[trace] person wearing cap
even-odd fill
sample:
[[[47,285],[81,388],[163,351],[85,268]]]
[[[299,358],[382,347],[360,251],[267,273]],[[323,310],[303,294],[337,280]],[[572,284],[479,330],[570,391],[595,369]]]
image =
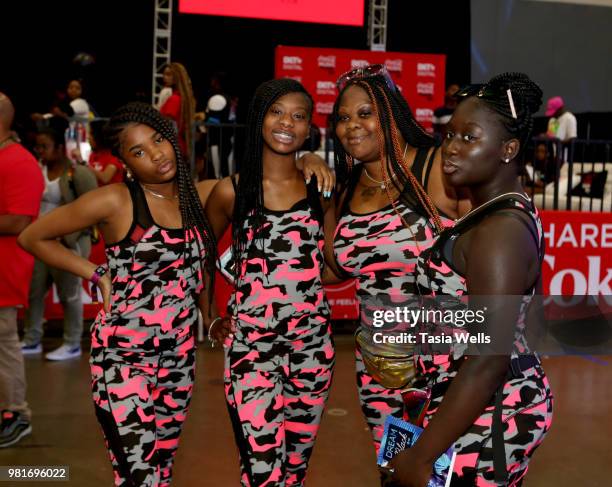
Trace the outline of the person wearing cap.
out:
[[[547,136],[558,139],[564,143],[572,139],[577,137],[577,121],[575,116],[565,108],[563,97],[558,96],[548,99],[545,115],[550,118],[548,124]]]

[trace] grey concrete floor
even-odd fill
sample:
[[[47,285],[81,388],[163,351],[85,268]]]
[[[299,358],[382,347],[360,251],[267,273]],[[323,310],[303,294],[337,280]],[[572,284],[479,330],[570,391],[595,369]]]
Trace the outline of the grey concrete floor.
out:
[[[612,472],[612,454],[608,444],[612,434],[612,423],[608,416],[612,409],[611,366],[612,357],[599,357],[594,360],[576,357],[556,357],[544,361],[556,399],[553,427],[543,445],[536,451],[525,483],[525,487],[580,486],[609,486]],[[28,398],[34,411],[32,435],[14,447],[0,450],[0,465],[70,465],[70,481],[58,484],[82,487],[112,486],[112,474],[100,429],[95,418],[90,398],[88,358],[86,353],[79,359],[59,363],[45,362],[41,356],[28,357],[26,361],[28,386]],[[355,384],[352,335],[336,336],[337,362],[333,386],[310,465],[307,483],[310,487],[348,486],[355,487],[370,487],[378,485],[373,446],[359,407]],[[201,345],[199,349],[196,389],[176,460],[173,487],[239,486],[237,454],[224,400],[222,382],[222,351]],[[59,345],[59,338],[46,338],[44,344],[47,350]],[[50,485],[42,482],[21,482],[14,485]]]

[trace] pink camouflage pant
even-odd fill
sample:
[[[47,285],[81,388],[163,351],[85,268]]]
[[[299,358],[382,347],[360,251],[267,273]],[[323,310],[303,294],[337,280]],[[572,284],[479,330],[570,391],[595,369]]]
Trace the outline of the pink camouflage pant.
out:
[[[128,487],[165,487],[171,484],[173,462],[179,442],[179,438],[192,395],[195,371],[195,344],[192,336],[186,342],[169,350],[153,353],[145,353],[125,350],[97,348],[92,350],[91,365],[93,399],[98,420],[102,427],[113,468],[116,486]]]
[[[228,406],[240,455],[241,485],[251,487],[303,486],[307,468],[331,385],[335,355],[333,344],[328,326],[323,326],[320,333],[299,341],[273,344],[266,350],[259,350],[234,340],[225,343],[225,389]]]

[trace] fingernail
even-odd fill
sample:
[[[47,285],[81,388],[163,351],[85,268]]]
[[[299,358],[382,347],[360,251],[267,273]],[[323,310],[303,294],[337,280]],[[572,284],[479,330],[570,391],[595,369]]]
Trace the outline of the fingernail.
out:
[[[310,178],[306,178],[305,180],[306,184],[309,184],[310,182]]]
[[[322,191],[322,187],[320,186],[318,186],[318,192],[321,192]]]

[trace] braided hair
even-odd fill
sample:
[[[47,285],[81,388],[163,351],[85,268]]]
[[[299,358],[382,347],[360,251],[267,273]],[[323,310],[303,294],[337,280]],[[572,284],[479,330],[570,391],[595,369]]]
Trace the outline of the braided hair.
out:
[[[303,93],[308,105],[308,117],[311,118],[313,103],[311,96],[299,82],[288,78],[283,78],[263,82],[256,90],[250,104],[247,121],[244,155],[237,185],[232,223],[233,257],[233,266],[236,280],[240,277],[242,265],[250,235],[253,229],[257,230],[264,224],[263,172],[263,140],[262,131],[264,119],[273,103],[282,96],[291,93]],[[315,191],[311,189],[316,182],[312,179],[308,189],[308,199],[314,209],[321,204]],[[245,228],[247,218],[251,219],[252,224],[249,229]]]
[[[184,134],[187,162],[191,161],[191,151],[193,139],[192,130],[192,126],[194,122],[196,103],[192,87],[192,83],[188,73],[184,65],[177,62],[173,62],[165,65],[172,72],[174,83],[172,87],[178,91],[181,100],[180,121],[178,129]]]
[[[430,148],[435,145],[435,141],[416,120],[407,102],[397,89],[390,89],[384,77],[380,75],[374,75],[350,80],[339,94],[334,105],[332,120],[332,132],[337,180],[341,182],[339,194],[346,192],[344,208],[346,208],[361,174],[362,166],[353,167],[352,158],[345,150],[336,134],[336,129],[339,119],[338,112],[343,94],[351,86],[356,85],[365,90],[372,102],[379,121],[378,128],[379,149],[383,168],[383,175],[395,174],[397,179],[391,178],[393,183],[400,192],[400,202],[429,217],[438,230],[442,230],[442,224],[437,210],[422,186],[405,163],[398,136],[401,135],[408,145],[417,148]],[[411,191],[403,191],[409,185]]]
[[[205,253],[205,266],[212,278],[209,290],[209,299],[212,299],[212,290],[214,286],[216,251],[216,244],[214,235],[204,215],[204,211],[197,191],[191,177],[189,168],[183,157],[179,146],[176,132],[171,122],[165,118],[154,108],[147,104],[139,102],[131,102],[121,107],[114,113],[106,127],[105,134],[113,155],[121,159],[120,146],[120,135],[128,126],[136,124],[144,124],[154,129],[172,144],[176,158],[177,172],[176,176],[178,189],[179,205],[182,221],[182,227],[185,234],[184,251],[185,262],[193,270],[193,258],[188,263],[187,258],[191,253],[189,247],[190,243],[187,237],[196,228],[203,241]],[[201,260],[197,259],[202,273],[204,267]],[[199,239],[195,239],[199,249],[200,247]]]
[[[543,93],[540,87],[525,74],[518,72],[508,72],[496,76],[483,85],[471,85],[459,91],[456,95],[460,102],[467,98],[474,96],[485,102],[486,106],[499,116],[503,126],[510,136],[519,140],[520,144],[518,156],[524,151],[533,128],[533,114],[537,112],[541,106]],[[512,109],[510,99],[514,107],[514,115]]]

